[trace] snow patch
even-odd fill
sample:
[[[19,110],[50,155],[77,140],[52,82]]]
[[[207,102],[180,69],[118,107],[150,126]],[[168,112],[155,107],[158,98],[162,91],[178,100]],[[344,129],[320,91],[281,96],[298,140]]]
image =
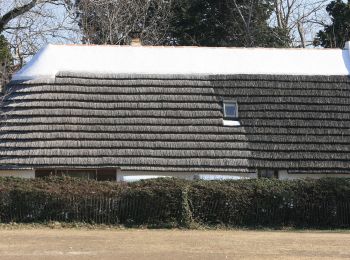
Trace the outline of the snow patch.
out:
[[[223,126],[239,126],[241,125],[239,121],[229,120],[223,120]]]
[[[39,51],[27,65],[14,75],[14,80],[28,80],[42,78],[54,78],[57,73],[61,71],[83,73],[108,74],[180,74],[184,75],[197,74],[213,75],[234,74],[258,74],[281,75],[350,75],[350,50],[332,49],[285,49],[251,48],[220,48],[198,47],[148,47],[73,45],[48,45]]]

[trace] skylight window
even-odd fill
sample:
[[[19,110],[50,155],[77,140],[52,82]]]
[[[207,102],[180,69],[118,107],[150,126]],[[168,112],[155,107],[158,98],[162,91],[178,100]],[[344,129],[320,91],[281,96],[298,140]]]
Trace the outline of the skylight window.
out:
[[[224,118],[227,119],[237,119],[238,117],[238,106],[236,101],[232,100],[224,100],[223,102]]]

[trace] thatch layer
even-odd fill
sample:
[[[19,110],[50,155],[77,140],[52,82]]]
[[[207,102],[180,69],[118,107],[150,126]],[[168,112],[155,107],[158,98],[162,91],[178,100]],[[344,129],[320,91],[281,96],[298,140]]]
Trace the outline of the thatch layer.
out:
[[[60,73],[55,80],[40,80],[25,82],[11,82],[2,102],[0,133],[0,164],[3,169],[19,168],[66,167],[119,167],[126,170],[168,171],[239,172],[251,172],[261,168],[288,169],[289,173],[350,173],[350,78],[342,76],[221,75],[217,76],[189,75],[104,75]],[[222,99],[238,100],[240,127],[223,127]]]
[[[168,134],[206,134],[225,135],[229,134],[262,135],[294,135],[292,136],[298,135],[303,136],[307,135],[318,136],[350,136],[350,129],[344,128],[311,128],[295,127],[272,127],[274,126],[255,128],[254,126],[236,127],[232,128],[213,125],[170,125],[163,125],[161,128],[157,125],[115,125],[111,124],[105,125],[83,124],[70,124],[48,123],[44,125],[39,123],[28,125],[24,121],[10,123],[8,119],[7,125],[0,126],[0,132],[7,133],[23,133],[46,132],[69,132],[92,133],[120,133],[125,134],[129,133],[134,134],[150,133],[155,134],[161,133]]]
[[[37,140],[19,140],[7,140],[0,144],[0,149],[5,150],[27,150],[47,148],[56,149],[69,149],[74,150],[83,148],[91,150],[100,149],[151,149],[155,150],[159,149],[166,150],[166,149],[173,150],[223,150],[227,151],[232,150],[248,150],[248,143],[245,141],[230,142],[208,141],[168,141],[122,140],[97,140],[47,140],[43,141]],[[328,144],[318,143],[319,144],[311,143],[270,143],[272,142],[265,143],[259,142],[249,146],[249,151],[272,152],[285,152],[288,145],[288,152],[296,151],[313,153],[314,151],[318,151],[318,153],[349,153],[350,147],[347,143],[334,145],[333,143]]]
[[[198,94],[208,96],[212,96],[214,91],[213,87],[208,88],[188,86],[187,87],[181,86],[175,87],[167,86],[167,88],[150,86],[133,86],[135,87],[127,86],[122,87],[106,86],[92,86],[94,87],[83,85],[43,85],[23,86],[22,85],[9,87],[9,91],[15,91],[20,94],[32,93],[30,94],[39,93],[70,93],[79,94],[84,93],[88,94],[109,95],[123,95],[128,96],[131,94],[143,94],[147,95],[172,94],[178,95],[185,94]],[[232,92],[237,96],[262,96],[260,97],[269,96],[277,96],[290,97],[301,96],[299,97],[317,95],[321,97],[342,97],[350,91],[346,89],[308,89],[308,91],[301,91],[297,94],[294,89],[278,88],[274,87],[268,88],[261,88],[257,85],[255,86],[237,86],[233,91],[229,86],[222,88],[223,96],[231,95]],[[271,94],[266,92],[270,90]]]
[[[7,108],[24,108],[43,109],[55,107],[58,108],[83,109],[102,110],[114,110],[118,109],[123,110],[140,109],[138,110],[159,109],[174,109],[191,110],[195,109],[198,110],[202,110],[221,111],[222,108],[220,102],[206,103],[175,102],[162,101],[156,102],[137,102],[133,103],[121,102],[117,103],[109,102],[96,102],[74,101],[68,101],[62,102],[58,104],[56,101],[52,101],[46,100],[45,102],[41,101],[29,101],[25,100],[21,101],[10,101],[4,102]]]

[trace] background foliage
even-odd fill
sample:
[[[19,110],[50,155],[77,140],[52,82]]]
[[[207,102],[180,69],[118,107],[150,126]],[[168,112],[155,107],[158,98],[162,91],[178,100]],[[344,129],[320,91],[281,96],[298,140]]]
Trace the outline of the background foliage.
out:
[[[190,0],[168,1],[158,0],[112,1],[102,2],[91,0],[77,0],[75,4],[80,27],[83,33],[84,42],[98,44],[128,44],[137,33],[145,45],[220,46],[241,46],[250,47],[254,46],[275,47],[288,47],[291,41],[286,30],[270,27],[269,20],[273,11],[273,1],[259,0],[252,0],[246,1],[240,0],[226,1],[204,0]]]
[[[331,18],[331,24],[325,25],[323,30],[319,31],[315,40],[315,45],[317,46],[319,45],[323,47],[330,48],[344,48],[345,42],[350,40],[350,0],[346,3],[341,0],[337,0],[331,2],[326,9],[328,13]]]
[[[3,90],[2,87],[3,86],[9,81],[11,73],[13,69],[13,60],[12,55],[9,44],[5,37],[2,35],[0,35],[0,92],[1,94]]]

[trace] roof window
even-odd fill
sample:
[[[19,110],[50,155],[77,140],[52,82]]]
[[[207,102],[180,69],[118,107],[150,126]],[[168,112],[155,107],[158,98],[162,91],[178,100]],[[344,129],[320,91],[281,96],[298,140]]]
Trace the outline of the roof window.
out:
[[[238,108],[237,101],[235,100],[223,100],[223,116],[224,114],[223,121],[223,126],[229,126],[231,127],[236,126],[240,126],[240,122],[238,120]]]
[[[227,119],[237,119],[238,117],[238,108],[237,101],[233,100],[224,100],[223,102],[223,106],[224,118]]]

